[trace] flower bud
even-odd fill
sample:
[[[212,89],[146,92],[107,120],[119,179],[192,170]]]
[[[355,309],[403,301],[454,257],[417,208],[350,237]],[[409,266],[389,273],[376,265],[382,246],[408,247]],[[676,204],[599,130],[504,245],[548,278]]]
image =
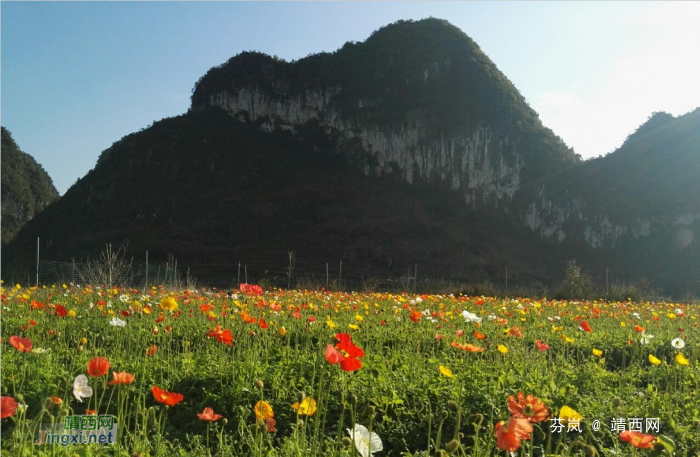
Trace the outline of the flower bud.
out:
[[[447,410],[443,410],[440,415],[441,419],[447,419],[448,415],[449,417],[449,412]]]
[[[616,408],[620,407],[621,403],[621,399],[618,397],[614,397],[612,401],[613,406]]]
[[[352,445],[352,440],[348,437],[343,437],[341,442],[342,444],[346,449],[351,447]]]
[[[81,344],[77,349],[78,353],[82,352],[84,349],[84,348]]]
[[[306,397],[306,395],[304,391],[299,391],[297,394],[297,399],[300,404]]]
[[[226,418],[223,418],[222,421],[222,425],[225,426],[227,425],[228,421]]]
[[[348,399],[349,402],[353,407],[357,405],[358,400],[356,396],[352,393],[350,393]]]
[[[457,403],[454,401],[450,400],[447,404],[448,409],[456,413],[457,412],[459,411],[459,407]]]
[[[597,451],[594,447],[590,445],[587,445],[582,448],[586,457],[594,457],[598,456],[598,452]]]
[[[459,441],[455,439],[454,439],[450,441],[445,445],[444,450],[449,454],[453,454],[459,449],[460,445]]]
[[[255,387],[260,390],[263,390],[264,388],[264,382],[261,380],[256,380],[254,383]]]

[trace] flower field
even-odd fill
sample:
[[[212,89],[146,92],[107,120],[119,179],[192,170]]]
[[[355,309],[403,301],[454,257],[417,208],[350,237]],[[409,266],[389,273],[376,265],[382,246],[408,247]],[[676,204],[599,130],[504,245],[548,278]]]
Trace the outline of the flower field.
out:
[[[678,303],[586,302],[429,295],[269,290],[243,283],[237,291],[210,289],[171,291],[156,287],[144,290],[64,285],[37,288],[3,285],[1,320],[2,456],[17,456],[208,456],[271,456],[586,455],[699,455],[700,449],[700,340],[698,307]],[[90,416],[114,415],[118,432],[115,444],[79,444],[41,441],[41,430]]]

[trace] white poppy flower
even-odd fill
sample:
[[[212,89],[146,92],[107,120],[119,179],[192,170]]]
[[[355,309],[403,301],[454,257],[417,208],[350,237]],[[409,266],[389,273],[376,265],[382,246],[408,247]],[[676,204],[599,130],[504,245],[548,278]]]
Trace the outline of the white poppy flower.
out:
[[[463,318],[468,322],[474,322],[479,323],[483,320],[481,318],[475,314],[472,313],[465,310],[462,313]]]
[[[415,299],[416,303],[420,303],[424,300],[420,297],[418,297]]]
[[[645,345],[649,344],[652,338],[654,338],[654,335],[643,333],[645,332],[642,332],[640,342],[641,344]]]
[[[355,424],[354,429],[347,429],[348,432],[353,439],[357,450],[364,457],[370,457],[371,454],[383,450],[383,445],[379,436],[373,432],[371,434],[367,428],[359,424]]]
[[[82,399],[92,396],[92,388],[88,386],[88,381],[86,375],[79,375],[74,381],[73,393],[76,398],[79,402],[82,402]]]
[[[671,344],[674,348],[678,349],[682,349],[685,347],[685,343],[683,339],[679,338],[676,338],[672,340]]]
[[[110,325],[117,327],[123,327],[128,323],[125,321],[115,317],[110,320]]]

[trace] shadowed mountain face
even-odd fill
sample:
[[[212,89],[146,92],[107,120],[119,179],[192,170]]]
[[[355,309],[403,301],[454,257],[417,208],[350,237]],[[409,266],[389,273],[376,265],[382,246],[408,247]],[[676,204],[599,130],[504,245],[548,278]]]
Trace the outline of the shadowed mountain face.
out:
[[[431,19],[415,22],[401,22],[379,29],[364,43],[348,43],[333,54],[314,55],[289,64],[259,53],[242,53],[204,75],[193,90],[191,110],[185,115],[158,122],[148,129],[127,136],[102,153],[95,168],[25,227],[3,256],[4,265],[16,272],[28,267],[36,237],[53,240],[43,255],[56,261],[95,256],[106,243],[129,242],[129,252],[140,257],[147,249],[154,260],[171,254],[203,282],[229,281],[235,275],[229,266],[242,259],[265,259],[269,275],[282,276],[290,249],[297,253],[297,272],[343,261],[347,278],[396,277],[418,266],[422,277],[476,282],[488,278],[501,283],[507,266],[512,284],[544,286],[560,280],[567,259],[576,258],[599,279],[607,267],[617,280],[631,281],[646,276],[671,293],[682,294],[698,286],[698,199],[700,110],[675,119],[662,113],[653,115],[618,151],[603,158],[583,162],[543,125],[515,88],[469,37],[445,21]]]
[[[2,245],[7,244],[12,240],[23,225],[49,204],[59,197],[51,179],[44,169],[36,162],[32,156],[21,151],[8,130],[2,126],[2,155],[1,159],[2,163]]]

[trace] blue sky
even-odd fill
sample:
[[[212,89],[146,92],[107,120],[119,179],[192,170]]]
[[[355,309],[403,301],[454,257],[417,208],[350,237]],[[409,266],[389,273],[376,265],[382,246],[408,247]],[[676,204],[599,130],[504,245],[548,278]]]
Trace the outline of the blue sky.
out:
[[[376,29],[400,19],[420,19],[431,16],[446,19],[472,37],[540,115],[542,121],[586,159],[611,152],[655,110],[680,115],[700,106],[700,27],[700,2],[215,2],[1,2],[1,24],[1,124],[10,130],[21,149],[32,155],[47,170],[61,194],[94,166],[100,153],[124,136],[148,126],[155,121],[187,112],[193,84],[211,67],[222,63],[241,51],[257,50],[292,61],[320,51],[333,52],[347,41],[363,41]]]

